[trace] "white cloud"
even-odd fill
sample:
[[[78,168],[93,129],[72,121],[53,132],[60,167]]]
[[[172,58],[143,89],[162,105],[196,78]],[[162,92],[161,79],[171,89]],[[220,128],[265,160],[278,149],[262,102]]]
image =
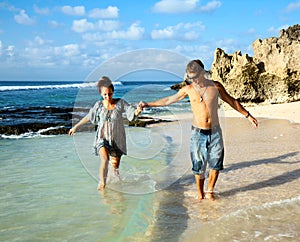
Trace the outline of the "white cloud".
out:
[[[95,22],[95,26],[97,30],[106,31],[111,31],[115,30],[119,28],[120,24],[118,21],[110,20],[99,20],[96,24]]]
[[[200,12],[211,12],[220,7],[223,4],[219,1],[210,1],[212,2],[208,2],[206,5],[202,6],[199,8]]]
[[[177,47],[176,45],[175,51],[176,51],[190,57],[192,59],[199,59],[204,63],[206,71],[207,70],[208,70],[212,67],[210,66],[213,60],[215,47],[214,45],[178,45]]]
[[[299,7],[300,9],[300,1],[296,1],[298,2],[294,2],[289,4],[288,5],[285,9],[286,12],[291,12],[297,10]]]
[[[180,23],[174,26],[169,26],[163,29],[155,30],[154,29],[151,33],[151,38],[154,39],[163,39],[184,40],[195,40],[199,38],[200,36],[200,32],[204,30],[205,26],[200,22],[196,22],[194,23]]]
[[[199,0],[161,0],[154,5],[153,10],[154,12],[161,13],[168,13],[173,14],[177,13],[198,12],[211,12],[218,8],[222,5],[221,1],[218,1],[214,0],[209,2],[205,5],[201,6],[198,4]]]
[[[69,45],[65,45],[60,47],[54,47],[54,54],[57,55],[67,57],[67,58],[76,56],[80,53],[79,46],[76,44],[67,44]]]
[[[36,36],[34,40],[36,44],[37,43],[38,45],[42,45],[46,43],[45,42],[41,37],[37,36]]]
[[[80,57],[80,49],[79,45],[75,44],[67,44],[69,45],[57,46],[51,46],[47,45],[39,46],[32,46],[26,47],[22,56],[27,65],[31,66],[40,67],[49,67],[66,65],[77,62]]]
[[[92,18],[116,18],[118,17],[118,13],[119,11],[118,7],[110,6],[105,9],[101,9],[97,8],[94,9],[89,12],[89,17]]]
[[[66,5],[67,6],[63,6],[61,9],[64,14],[77,16],[81,16],[85,15],[85,7],[83,6],[77,6],[73,7]]]
[[[15,15],[14,18],[17,23],[23,25],[30,25],[34,24],[34,20],[27,15],[25,11],[26,10],[20,10],[19,14]]]
[[[154,5],[153,10],[154,12],[163,13],[181,13],[193,11],[196,7],[199,0],[161,0]]]
[[[48,15],[50,12],[49,8],[39,8],[38,6],[34,5],[34,11],[39,14],[44,15]]]
[[[96,23],[88,22],[87,19],[82,19],[80,20],[74,20],[72,26],[72,30],[78,33],[81,33],[95,30],[96,31],[111,31],[116,30],[119,26],[120,25],[118,21],[108,20],[100,20],[97,22]]]
[[[54,20],[50,20],[48,23],[50,27],[55,28],[60,27],[58,26],[62,26],[63,25]]]
[[[144,28],[139,26],[139,23],[136,22],[131,25],[127,30],[115,30],[103,33],[98,32],[96,33],[88,33],[83,35],[82,38],[86,41],[94,42],[101,41],[116,40],[120,39],[127,40],[137,40],[141,39],[144,33]]]
[[[87,21],[87,19],[82,19],[80,20],[74,20],[72,26],[72,30],[78,33],[86,32],[94,29],[94,24],[90,22]]]
[[[121,31],[117,31],[115,30],[106,34],[107,37],[113,39],[119,39],[134,40],[138,40],[142,38],[144,32],[144,28],[139,26],[139,23],[134,23],[127,29],[129,30]]]
[[[15,46],[11,45],[9,45],[6,50],[6,54],[10,57],[13,57],[15,55],[15,51],[13,50],[15,50]]]
[[[220,39],[222,40],[217,40],[215,44],[215,46],[217,46],[222,49],[227,53],[232,53],[238,50],[240,48],[236,47],[238,46],[238,41],[234,39]]]
[[[33,41],[28,41],[28,45],[31,46],[42,46],[48,44],[52,44],[53,42],[52,40],[48,40],[44,39],[39,36],[36,36]]]

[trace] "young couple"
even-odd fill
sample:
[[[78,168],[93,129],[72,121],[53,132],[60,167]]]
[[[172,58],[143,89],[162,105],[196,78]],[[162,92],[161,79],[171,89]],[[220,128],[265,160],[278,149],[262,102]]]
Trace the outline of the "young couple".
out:
[[[197,187],[199,201],[205,198],[214,200],[214,188],[218,178],[219,171],[223,169],[224,147],[222,132],[219,122],[218,111],[218,99],[220,98],[229,105],[248,119],[254,127],[258,127],[258,122],[236,99],[229,95],[222,84],[216,81],[209,80],[205,76],[204,66],[200,60],[193,60],[188,63],[186,67],[186,79],[187,85],[183,87],[175,94],[155,101],[149,102],[141,101],[136,109],[122,99],[113,99],[114,88],[108,77],[102,77],[98,83],[98,89],[104,101],[98,101],[85,117],[74,126],[69,132],[70,136],[74,134],[79,126],[88,122],[98,125],[95,141],[96,154],[99,154],[101,162],[99,174],[100,178],[98,189],[101,190],[105,189],[109,161],[110,159],[115,172],[118,172],[121,156],[126,153],[126,147],[125,132],[122,115],[125,112],[128,119],[133,120],[138,117],[143,108],[166,106],[179,101],[187,97],[189,97],[193,118],[191,128],[190,153],[192,164],[192,171],[194,174]],[[205,172],[208,164],[210,169],[208,180],[207,189],[204,193]]]

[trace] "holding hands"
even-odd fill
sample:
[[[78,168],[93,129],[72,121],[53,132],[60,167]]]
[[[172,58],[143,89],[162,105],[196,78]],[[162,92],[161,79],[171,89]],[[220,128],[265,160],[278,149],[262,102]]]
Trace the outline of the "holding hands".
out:
[[[143,108],[150,106],[147,104],[149,103],[143,102],[145,101],[140,101],[139,105],[137,106],[143,110]]]

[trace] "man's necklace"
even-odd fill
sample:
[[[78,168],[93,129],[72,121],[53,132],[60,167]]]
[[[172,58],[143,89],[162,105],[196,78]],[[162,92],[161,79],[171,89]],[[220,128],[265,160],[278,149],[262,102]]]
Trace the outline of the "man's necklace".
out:
[[[203,100],[203,97],[206,91],[207,87],[208,86],[206,86],[203,92],[201,93],[203,94],[200,94],[200,102],[204,101]],[[199,87],[195,87],[195,86],[193,87],[197,90],[195,91],[199,91],[200,92],[201,89],[200,87],[200,90],[197,88]]]
[[[206,86],[203,92],[201,96],[200,94],[200,102],[204,101],[203,100],[203,97],[205,92],[207,88]]]

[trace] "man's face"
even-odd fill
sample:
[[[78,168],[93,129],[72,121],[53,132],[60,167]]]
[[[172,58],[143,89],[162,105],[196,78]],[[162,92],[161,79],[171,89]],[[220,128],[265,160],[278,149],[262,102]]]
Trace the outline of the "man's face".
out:
[[[200,77],[200,73],[191,72],[187,72],[187,78],[188,82],[193,83],[193,82],[197,83],[199,81]]]

